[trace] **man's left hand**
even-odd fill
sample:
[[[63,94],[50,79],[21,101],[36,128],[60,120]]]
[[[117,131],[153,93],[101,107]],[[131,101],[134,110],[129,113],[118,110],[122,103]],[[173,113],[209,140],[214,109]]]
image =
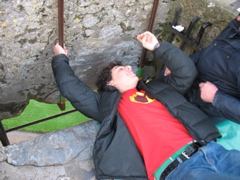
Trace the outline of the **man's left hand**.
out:
[[[154,49],[154,46],[157,45],[158,45],[157,48],[158,46],[159,48],[160,44],[158,44],[158,41],[156,37],[151,32],[147,31],[143,33],[142,33],[137,36],[137,40],[141,43],[142,43],[143,47],[151,51],[155,50]]]
[[[201,99],[205,102],[207,102],[212,103],[214,99],[215,95],[218,90],[218,88],[213,84],[209,82],[204,82],[206,83],[201,83],[199,84],[201,95],[200,93]]]

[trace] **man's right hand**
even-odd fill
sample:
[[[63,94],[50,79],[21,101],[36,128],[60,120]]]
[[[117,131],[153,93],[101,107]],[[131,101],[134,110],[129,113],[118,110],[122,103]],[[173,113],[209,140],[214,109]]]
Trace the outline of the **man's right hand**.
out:
[[[65,44],[63,49],[63,47],[58,44],[60,43],[57,43],[54,47],[54,54],[56,55],[63,54],[67,55],[68,51],[65,46]]]
[[[212,103],[214,99],[215,95],[218,90],[218,89],[214,84],[209,82],[204,82],[206,83],[201,83],[199,84],[200,90],[201,95],[200,93],[200,95],[202,100],[205,102]]]

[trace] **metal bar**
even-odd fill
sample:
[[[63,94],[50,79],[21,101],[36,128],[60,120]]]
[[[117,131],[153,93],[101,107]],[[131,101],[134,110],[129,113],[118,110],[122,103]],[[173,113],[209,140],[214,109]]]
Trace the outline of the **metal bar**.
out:
[[[159,0],[154,0],[154,5],[153,3],[152,11],[149,24],[147,29],[148,31],[152,31],[153,26],[156,14],[158,6]]]
[[[2,143],[3,146],[6,146],[10,144],[10,143],[6,134],[6,131],[5,131],[1,121],[0,122],[0,139]]]
[[[176,8],[174,16],[174,18],[171,24],[174,26],[178,25],[177,24],[178,19],[179,20],[181,12],[182,12],[182,8]],[[171,43],[173,40],[173,38],[175,34],[172,32],[171,31],[167,39],[168,40],[166,41]]]
[[[196,43],[192,41],[192,40],[182,33],[172,28],[172,24],[170,23],[168,23],[167,26],[171,31],[183,40],[188,44],[191,46],[192,46],[193,49],[197,51],[201,50],[201,48],[199,46],[198,47]]]
[[[192,20],[189,24],[188,28],[185,34],[186,37],[190,38],[190,35],[194,26],[199,19],[200,21],[200,17],[196,16],[196,17],[192,19]],[[182,51],[185,45],[185,41],[182,41],[179,47]]]
[[[60,44],[63,48],[64,46],[64,0],[58,0],[58,30],[59,42],[59,46]],[[62,111],[65,110],[66,106],[65,102],[65,98],[61,95],[60,94],[60,99],[58,105],[58,106]]]
[[[152,32],[152,30],[156,14],[158,6],[159,0],[154,0],[154,1],[151,14],[149,23],[147,28],[147,32],[148,31]],[[138,77],[142,77],[142,74],[143,70],[142,70],[144,66],[144,62],[146,57],[147,51],[145,48],[143,48],[142,53],[140,60],[139,67],[140,69],[138,71]]]
[[[58,0],[58,29],[59,43],[63,48],[64,46],[64,1],[62,0]]]
[[[22,128],[32,125],[45,121],[56,118],[61,116],[66,115],[70,113],[76,112],[78,110],[74,109],[72,110],[67,111],[63,113],[62,113],[47,117],[48,118],[42,118],[44,119],[37,120],[33,122],[22,125],[12,128],[5,130],[6,133]]]
[[[204,32],[207,27],[212,25],[212,23],[208,22],[206,22],[202,24],[201,28],[198,33],[196,41],[196,43],[198,46],[200,42]]]
[[[207,27],[213,25],[209,22],[204,22],[206,23],[203,23],[198,33],[197,37],[195,41],[196,45],[200,46],[199,45],[201,40],[204,32]],[[196,52],[196,51],[194,48],[190,54],[192,54]]]

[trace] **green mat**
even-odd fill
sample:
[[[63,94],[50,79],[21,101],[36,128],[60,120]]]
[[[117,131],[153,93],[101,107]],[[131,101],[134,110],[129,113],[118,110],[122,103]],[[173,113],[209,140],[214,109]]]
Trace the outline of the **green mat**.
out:
[[[216,125],[222,135],[222,138],[220,138],[216,141],[227,149],[235,149],[240,150],[240,142],[239,144],[240,138],[240,124],[237,124],[231,121],[227,120],[225,121],[220,123]]]

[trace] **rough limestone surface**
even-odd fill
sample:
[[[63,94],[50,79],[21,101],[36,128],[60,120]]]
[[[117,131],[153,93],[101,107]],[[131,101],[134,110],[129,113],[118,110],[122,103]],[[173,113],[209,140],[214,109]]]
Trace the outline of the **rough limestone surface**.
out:
[[[53,54],[53,46],[58,40],[57,0],[45,0],[41,1],[33,0],[0,0],[0,116],[0,120],[19,115],[24,109],[31,98],[42,102],[51,103],[58,103],[59,92],[53,78],[50,64]],[[96,77],[96,73],[109,61],[120,60],[137,68],[142,48],[136,40],[136,35],[146,30],[150,16],[153,2],[152,0],[110,0],[106,1],[94,0],[73,0],[65,2],[65,43],[69,51],[69,56],[71,60],[71,65],[78,76],[91,87],[95,88],[93,83]],[[94,122],[90,121],[80,125],[39,136],[34,139],[0,148],[0,179],[23,180],[29,179],[42,180],[88,180],[95,179],[92,157],[92,150],[97,130]],[[194,16],[201,16],[200,27],[201,23],[209,21],[213,24],[204,35],[201,45],[206,46],[225,27],[227,23],[239,13],[236,8],[230,5],[236,0],[200,0],[196,1],[184,0],[159,0],[159,6],[153,30],[160,40],[165,40],[169,32],[164,23],[172,21],[174,12],[176,7],[183,7],[180,23],[186,28]],[[147,59],[147,68],[150,63],[152,56]]]
[[[43,180],[56,179],[61,180],[65,179],[86,180],[94,179],[95,175],[94,167],[92,159],[92,154],[93,146],[97,131],[96,123],[89,121],[79,125],[51,133],[44,134],[32,139],[15,144],[0,148],[0,179],[18,180],[35,179]]]
[[[168,20],[172,21],[173,14],[175,10],[175,8],[180,7],[182,8],[181,18],[179,20],[179,24],[183,25],[185,27],[185,31],[187,30],[186,29],[189,25],[192,20],[197,16],[200,18],[197,22],[195,26],[195,27],[190,35],[191,38],[196,39],[197,37],[198,32],[205,21],[206,22],[210,22],[212,25],[206,28],[202,38],[200,45],[203,47],[207,46],[223,29],[228,24],[230,20],[236,17],[239,13],[236,8],[233,5],[236,0],[224,0],[226,1],[218,0],[204,0],[196,1],[182,0],[178,0],[173,5],[169,13]]]
[[[53,48],[55,43],[58,42],[58,0],[45,0],[41,1],[33,0],[0,0],[0,120],[19,115],[24,109],[31,98],[41,102],[52,103],[59,103],[59,92],[54,81],[51,68],[51,60],[53,56]],[[136,35],[146,30],[152,9],[153,0],[110,0],[106,1],[94,0],[72,0],[64,2],[64,42],[69,51],[68,55],[71,60],[71,66],[79,77],[91,87],[95,89],[95,83],[96,75],[105,64],[111,61],[120,60],[137,68],[138,63],[142,48],[136,39]],[[160,1],[159,5],[158,16],[164,20],[167,16],[168,4]]]

